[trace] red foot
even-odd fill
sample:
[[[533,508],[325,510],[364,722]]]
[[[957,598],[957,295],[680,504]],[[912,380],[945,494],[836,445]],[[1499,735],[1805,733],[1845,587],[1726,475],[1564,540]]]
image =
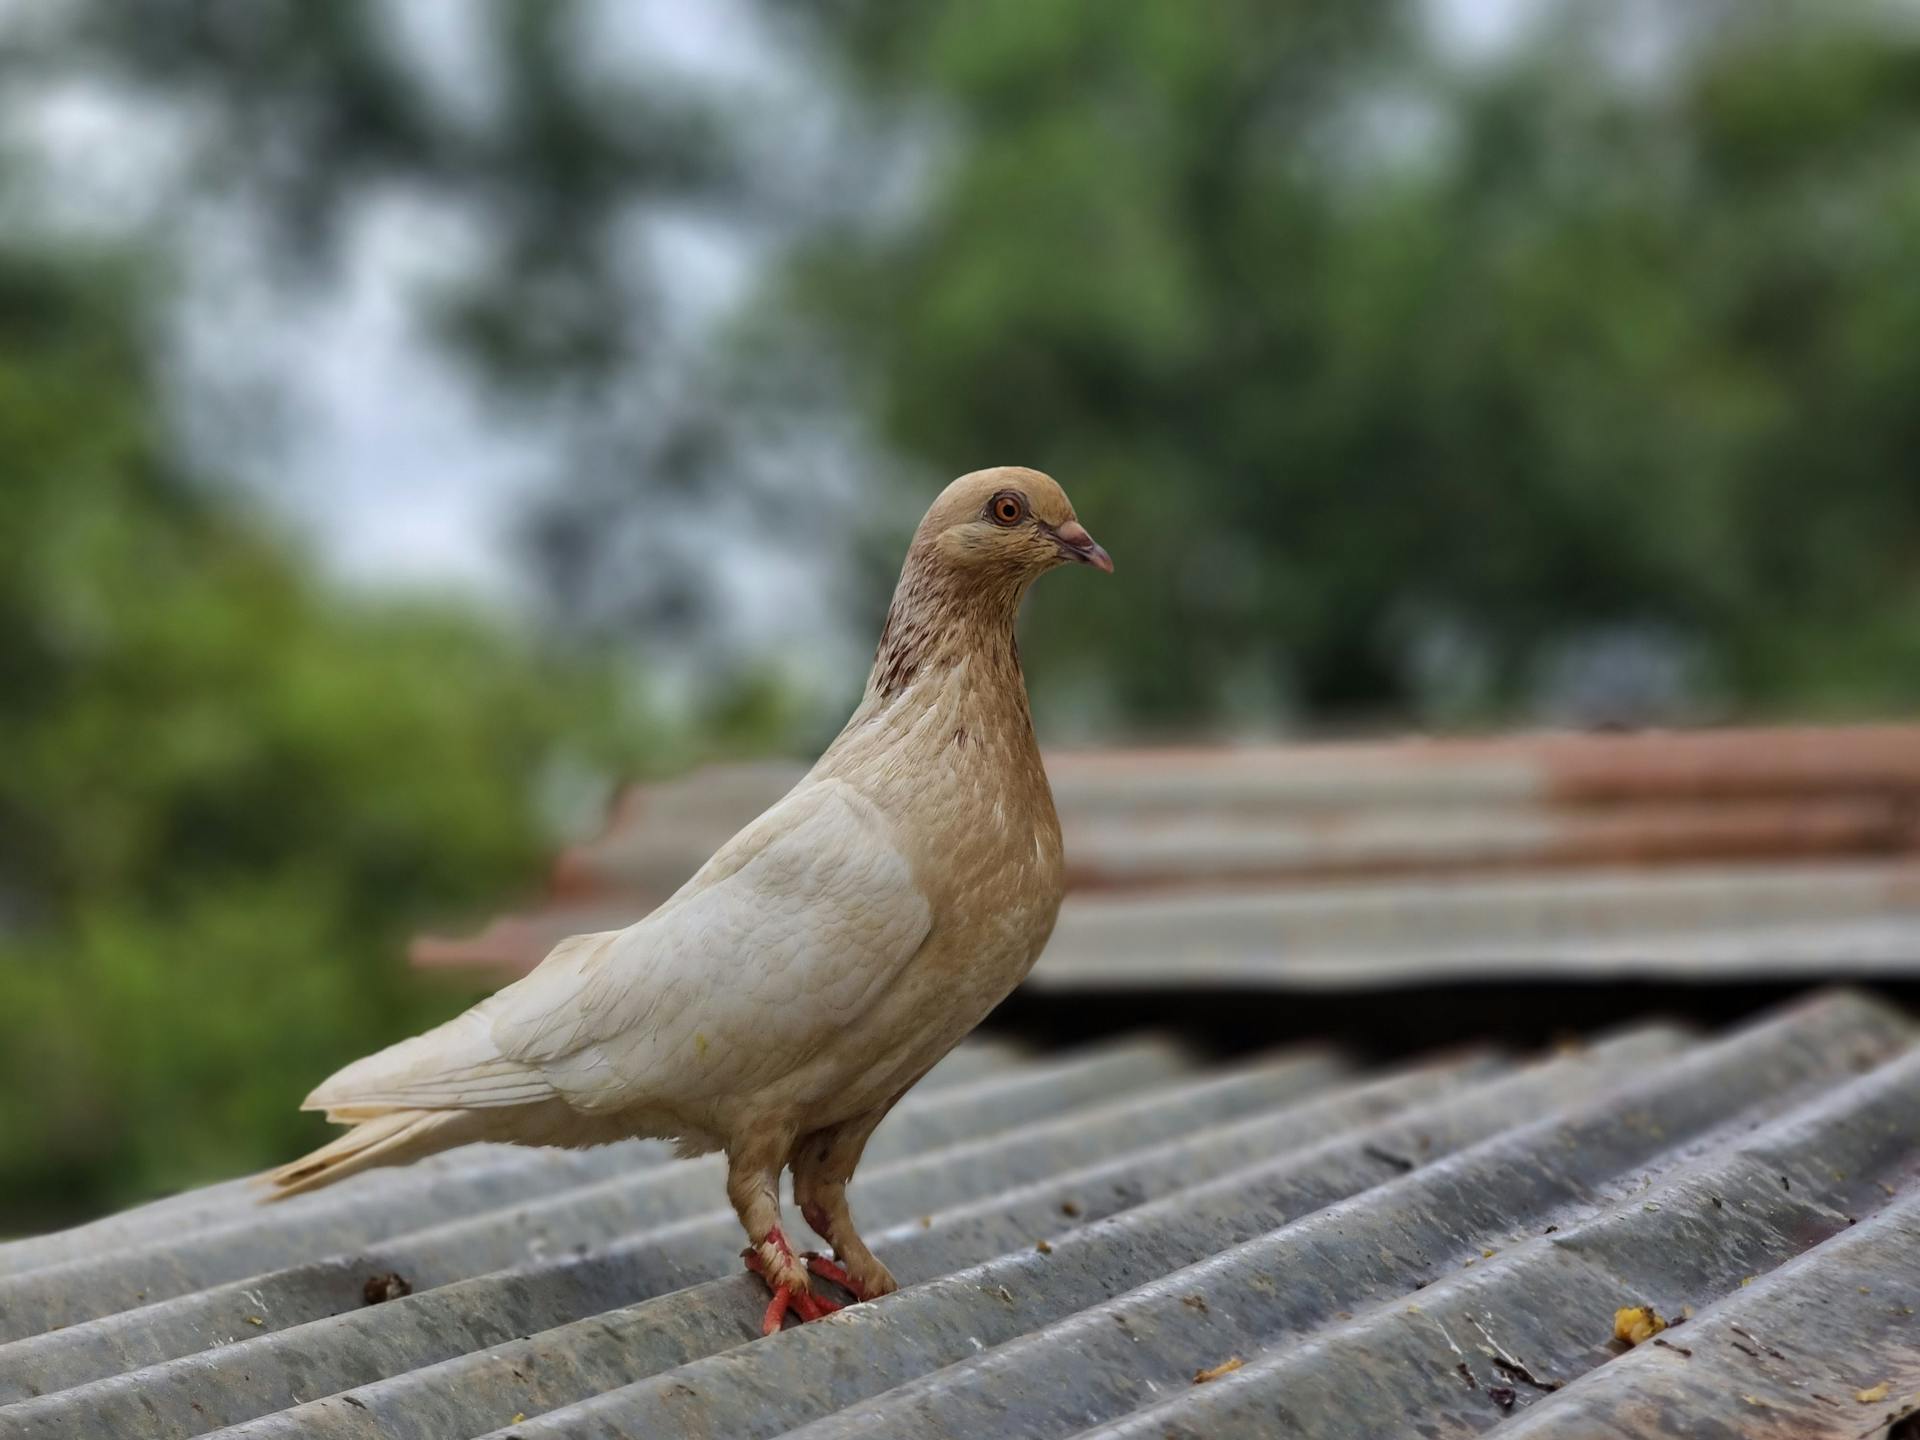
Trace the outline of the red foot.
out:
[[[809,1250],[803,1257],[812,1273],[842,1287],[859,1301],[863,1302],[872,1298],[836,1260]]]
[[[772,1298],[763,1316],[762,1335],[771,1335],[779,1331],[790,1308],[803,1322],[820,1319],[843,1308],[840,1304],[822,1299],[806,1288],[792,1289],[782,1286],[774,1286]]]
[[[763,1335],[771,1335],[779,1331],[789,1310],[798,1315],[802,1322],[817,1320],[842,1308],[840,1304],[818,1297],[805,1285],[795,1287],[777,1282],[771,1277],[756,1247],[751,1246],[741,1252],[747,1268],[767,1282],[773,1295],[763,1318]],[[780,1253],[790,1258],[795,1258],[781,1230],[773,1226],[766,1239]]]

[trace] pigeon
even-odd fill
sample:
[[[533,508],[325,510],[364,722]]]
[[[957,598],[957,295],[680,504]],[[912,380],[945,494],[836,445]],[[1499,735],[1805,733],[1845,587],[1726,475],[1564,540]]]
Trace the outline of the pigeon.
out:
[[[862,699],[843,730],[796,787],[723,846],[672,898],[626,929],[566,938],[531,973],[443,1025],[351,1064],[317,1087],[303,1105],[352,1128],[324,1147],[267,1175],[274,1199],[476,1141],[583,1147],[639,1136],[674,1140],[682,1154],[725,1153],[728,1196],[750,1241],[742,1256],[771,1292],[763,1332],[841,1308],[811,1288],[810,1271],[862,1301],[893,1292],[897,1282],[857,1233],[845,1191],[871,1134],[892,1107],[1029,973],[1053,929],[1065,883],[1060,827],[1036,742],[1015,634],[1016,616],[1031,581],[1063,563],[1114,568],[1053,479],[1024,467],[998,467],[961,476],[938,496],[912,538]],[[790,1170],[800,1212],[832,1252],[794,1252],[782,1229],[780,1176]]]

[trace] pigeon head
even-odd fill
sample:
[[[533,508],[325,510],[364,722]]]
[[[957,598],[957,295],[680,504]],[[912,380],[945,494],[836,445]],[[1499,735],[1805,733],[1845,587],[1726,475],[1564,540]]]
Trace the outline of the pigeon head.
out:
[[[974,472],[953,481],[935,501],[917,531],[913,548],[955,572],[977,578],[982,584],[1010,580],[1022,586],[1047,570],[1066,563],[1086,564],[1111,573],[1113,560],[1075,517],[1073,507],[1061,487],[1045,473],[1009,465]]]
[[[1008,695],[1018,696],[1012,711],[1029,728],[1013,630],[1021,599],[1032,581],[1047,570],[1073,562],[1111,572],[1114,562],[1078,521],[1063,490],[1045,474],[1021,467],[1000,467],[966,474],[950,484],[933,503],[914,536],[886,619],[869,684],[869,700],[884,705],[909,690],[916,678],[932,673],[969,674],[981,685],[987,672],[975,660],[993,668]],[[922,703],[934,703],[935,690],[921,689]]]

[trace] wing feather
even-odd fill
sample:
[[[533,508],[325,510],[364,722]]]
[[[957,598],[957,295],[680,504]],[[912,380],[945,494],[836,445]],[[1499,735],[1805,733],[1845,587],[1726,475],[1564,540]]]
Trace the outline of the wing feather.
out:
[[[721,850],[672,900],[627,930],[570,937],[526,977],[443,1025],[351,1064],[316,1088],[304,1106],[356,1121],[400,1109],[477,1109],[537,1103],[559,1097],[587,1111],[721,1094],[766,1081],[818,1051],[889,986],[927,937],[932,913],[880,811],[842,781],[804,784]]]
[[[725,1093],[770,1080],[827,1045],[892,983],[930,933],[932,911],[882,813],[844,781],[805,783],[722,850],[672,901],[630,929],[554,955],[532,974],[485,1004],[498,1054],[541,1072],[556,1091],[578,1108],[593,1110]]]
[[[475,1008],[421,1035],[412,1037],[347,1066],[321,1084],[303,1103],[303,1109],[327,1111],[330,1117],[361,1118],[402,1109],[478,1109],[523,1104],[554,1098],[554,1089],[539,1069],[501,1055],[491,1036],[489,1025]]]

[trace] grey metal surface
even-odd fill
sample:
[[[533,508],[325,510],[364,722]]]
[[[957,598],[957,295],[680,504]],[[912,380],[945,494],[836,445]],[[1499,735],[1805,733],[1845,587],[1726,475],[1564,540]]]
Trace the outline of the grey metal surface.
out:
[[[1920,726],[1892,725],[1620,734],[1540,733],[1476,739],[1054,752],[1046,760],[1076,871],[1102,884],[1187,875],[1316,873],[1349,867],[1420,869],[1439,864],[1591,861],[1630,852],[1659,857],[1913,851],[1920,841],[1909,800],[1920,791]],[[768,762],[716,767],[626,792],[602,835],[567,852],[559,878],[571,892],[624,889],[656,896],[677,886],[716,846],[785,792],[802,772],[798,765]]]
[[[613,1241],[705,1213],[723,1197],[720,1164],[713,1158],[661,1166],[649,1150],[631,1172],[405,1235],[304,1259],[309,1228],[298,1209],[358,1190],[373,1174],[311,1198],[268,1208],[253,1203],[245,1219],[215,1228],[215,1237],[242,1226],[269,1234],[285,1226],[290,1264],[229,1280],[201,1235],[186,1235],[29,1271],[0,1285],[11,1324],[25,1328],[30,1305],[42,1316],[41,1333],[0,1347],[0,1401],[65,1387],[153,1362],[247,1341],[233,1363],[247,1367],[250,1385],[273,1384],[274,1369],[264,1361],[278,1331],[350,1313],[370,1337],[369,1358],[383,1364],[415,1344],[421,1357],[464,1334],[485,1337],[523,1321],[567,1319],[602,1295],[632,1295],[636,1284],[686,1284],[687,1242],[651,1252]],[[1148,1040],[1105,1046],[1064,1061],[1027,1064],[908,1099],[869,1146],[873,1166],[931,1149],[934,1160],[972,1138],[1030,1118],[1057,1114],[1186,1071],[1196,1062],[1166,1041]],[[416,1304],[368,1313],[357,1309],[369,1276],[399,1273],[419,1292]],[[140,1292],[158,1274],[173,1280],[196,1262],[220,1274],[224,1282],[163,1301]],[[286,1384],[305,1383],[311,1331],[287,1347],[296,1364]],[[740,1243],[734,1231],[711,1227],[732,1249]],[[347,1212],[348,1225],[367,1208],[355,1202]],[[189,1262],[166,1263],[176,1245]],[[350,1238],[334,1231],[334,1247]]]
[[[1662,870],[1637,869],[1332,885],[1298,892],[1271,889],[1070,896],[1053,939],[1029,983],[1050,990],[1227,986],[1238,988],[1351,989],[1455,980],[1640,977],[1654,969],[1664,978],[1725,979],[1913,972],[1920,963],[1920,868],[1904,861]]]
[[[0,1244],[0,1277],[65,1261],[91,1257],[157,1238],[167,1240],[204,1232],[222,1223],[269,1218],[305,1224],[316,1217],[341,1217],[355,1241],[363,1241],[388,1224],[392,1206],[408,1204],[419,1193],[440,1187],[459,1192],[472,1178],[518,1170],[542,1178],[535,1188],[555,1190],[616,1174],[668,1156],[670,1147],[642,1143],[587,1152],[529,1150],[512,1146],[472,1146],[451,1155],[436,1156],[402,1169],[378,1171],[280,1210],[261,1210],[258,1190],[250,1179],[237,1179],[157,1201],[52,1234]],[[949,1055],[920,1083],[917,1098],[1007,1070],[1020,1052],[992,1037],[979,1037]],[[462,1177],[453,1187],[441,1185],[449,1173]],[[441,1209],[435,1212],[441,1219],[461,1211]]]
[[[1912,1308],[1920,1299],[1920,1051],[1903,1016],[1861,995],[1831,992],[1711,1037],[1656,1023],[1535,1058],[1460,1050],[1386,1070],[1319,1048],[1221,1062],[1151,1035],[1040,1059],[995,1046],[964,1049],[884,1127],[853,1191],[857,1212],[905,1287],[899,1294],[766,1339],[756,1333],[765,1291],[738,1268],[739,1237],[711,1161],[672,1161],[640,1144],[574,1157],[482,1147],[261,1210],[241,1185],[218,1186],[58,1236],[1,1247],[0,1436],[499,1437],[674,1435],[1469,1435],[1499,1424],[1520,1435],[1880,1434],[1920,1387]],[[1612,1338],[1614,1309],[1642,1302],[1685,1322],[1628,1354]],[[413,1294],[367,1305],[366,1280],[401,1273]]]
[[[1036,982],[1057,988],[1219,985],[1288,989],[1416,984],[1520,974],[1603,975],[1648,968],[1689,980],[1920,974],[1920,725],[1594,734],[1553,733],[1470,739],[1052,753],[1046,758],[1064,830],[1070,898]],[[796,768],[776,763],[718,768],[626,791],[601,834],[558,856],[550,902],[464,938],[421,937],[412,951],[417,962],[527,970],[568,934],[626,925],[647,912],[797,777]]]
[[[1920,971],[1920,867],[1912,859],[1831,859],[1760,865],[1613,866],[1498,874],[1423,875],[1327,881],[1309,889],[1254,887],[1089,890],[1069,894],[1050,944],[1027,983],[1034,989],[1052,991],[1225,988],[1317,991],[1487,980],[1643,978],[1742,983],[1757,979],[1910,978]],[[640,911],[566,906],[497,923],[474,946],[450,945],[446,956],[532,962],[565,935],[630,922]]]
[[[1517,868],[1742,856],[1867,855],[1912,852],[1919,842],[1910,805],[1899,791],[1665,797],[1658,794],[1635,803],[1582,803],[1554,796],[1548,779],[1503,756],[1441,766],[1397,767],[1388,751],[1313,760],[1310,752],[1207,755],[1200,764],[1102,774],[1096,761],[1055,758],[1050,767],[1076,886],[1129,888],[1206,880],[1316,878],[1328,875]],[[657,896],[671,892],[715,848],[788,789],[799,773],[776,766],[720,768],[636,792],[608,835],[567,852],[560,862],[563,889]]]

